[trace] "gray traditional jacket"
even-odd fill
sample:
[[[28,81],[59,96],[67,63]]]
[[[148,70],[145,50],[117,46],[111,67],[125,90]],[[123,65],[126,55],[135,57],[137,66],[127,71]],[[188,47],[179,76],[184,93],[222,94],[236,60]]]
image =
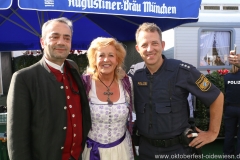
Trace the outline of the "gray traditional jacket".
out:
[[[64,128],[67,124],[66,96],[64,90],[63,84],[57,81],[54,75],[50,71],[45,62],[43,57],[38,63],[14,73],[11,82],[7,98],[7,107],[8,111],[7,118],[7,140],[9,156],[11,160],[61,160],[62,154],[62,147],[64,146],[66,131]],[[72,60],[67,60],[72,67],[69,69],[78,86],[80,94],[82,110],[83,139],[82,144],[82,148],[84,148],[86,138],[91,126],[91,121],[89,105],[85,90],[81,79],[77,70],[77,66]]]

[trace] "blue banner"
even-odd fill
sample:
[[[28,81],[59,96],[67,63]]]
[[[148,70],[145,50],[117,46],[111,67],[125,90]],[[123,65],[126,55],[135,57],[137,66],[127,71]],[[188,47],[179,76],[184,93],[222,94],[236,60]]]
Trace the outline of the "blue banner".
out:
[[[0,11],[2,9],[6,9],[10,8],[12,4],[12,0],[0,0]]]
[[[142,0],[19,0],[19,8],[24,9],[32,10],[49,11],[57,11],[74,12],[89,13],[102,14],[121,15],[132,16],[147,17],[170,18],[197,18],[199,9],[202,0]],[[0,0],[1,2],[6,0]]]

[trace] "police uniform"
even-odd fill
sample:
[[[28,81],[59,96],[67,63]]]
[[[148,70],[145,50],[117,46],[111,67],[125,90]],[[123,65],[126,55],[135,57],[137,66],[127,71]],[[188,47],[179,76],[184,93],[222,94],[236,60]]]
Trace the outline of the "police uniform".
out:
[[[240,100],[239,96],[240,90],[240,69],[238,72],[234,73],[230,73],[224,76],[225,94],[225,98],[224,117],[225,134],[224,145],[224,151],[223,149],[224,154],[229,155],[240,155],[240,133],[239,128],[236,127],[240,125]],[[235,142],[234,137],[237,132],[238,142],[236,148],[235,147]]]
[[[155,157],[160,154],[163,155],[170,155],[177,154],[181,155],[189,153],[188,148],[181,144],[180,136],[184,130],[191,126],[188,122],[189,115],[189,111],[187,98],[190,92],[203,102],[205,105],[210,106],[218,96],[220,94],[220,90],[211,83],[204,75],[191,65],[175,59],[166,59],[164,55],[162,55],[164,60],[162,66],[153,74],[151,74],[143,62],[131,66],[130,70],[128,74],[132,77],[134,88],[134,102],[135,106],[138,132],[141,135],[139,147],[140,160],[163,159],[165,158]],[[175,157],[168,157],[171,159],[184,159],[183,157],[179,158]]]

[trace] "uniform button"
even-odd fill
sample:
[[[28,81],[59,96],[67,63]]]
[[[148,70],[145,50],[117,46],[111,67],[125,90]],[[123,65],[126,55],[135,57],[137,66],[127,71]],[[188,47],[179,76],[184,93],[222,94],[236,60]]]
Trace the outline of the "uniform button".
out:
[[[63,127],[64,130],[68,129],[66,128],[68,127]]]
[[[72,125],[75,127],[76,127],[76,124]]]
[[[65,105],[64,107],[65,111],[67,108]]]
[[[69,108],[72,108],[72,105],[69,105]]]
[[[76,143],[73,143],[73,147],[75,144]]]
[[[72,114],[73,119],[75,116],[75,114]]]
[[[63,89],[65,87],[62,86],[59,88]]]
[[[68,89],[68,86],[64,87],[67,89]]]
[[[63,148],[65,147],[61,147],[61,150],[65,149]]]
[[[67,96],[67,99],[70,99],[70,96]]]
[[[74,134],[74,137],[76,137],[76,134]]]
[[[73,153],[73,150],[71,150],[71,153]]]
[[[63,79],[65,79],[65,76],[63,76]]]

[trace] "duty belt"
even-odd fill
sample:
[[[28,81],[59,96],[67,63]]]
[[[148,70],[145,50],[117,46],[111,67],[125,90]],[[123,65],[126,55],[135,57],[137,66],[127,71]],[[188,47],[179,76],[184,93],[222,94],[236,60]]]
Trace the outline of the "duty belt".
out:
[[[175,138],[167,139],[152,139],[142,136],[141,137],[145,139],[152,145],[156,147],[162,147],[164,148],[173,146],[177,144],[182,144],[182,139],[180,134],[179,136],[173,137]]]

